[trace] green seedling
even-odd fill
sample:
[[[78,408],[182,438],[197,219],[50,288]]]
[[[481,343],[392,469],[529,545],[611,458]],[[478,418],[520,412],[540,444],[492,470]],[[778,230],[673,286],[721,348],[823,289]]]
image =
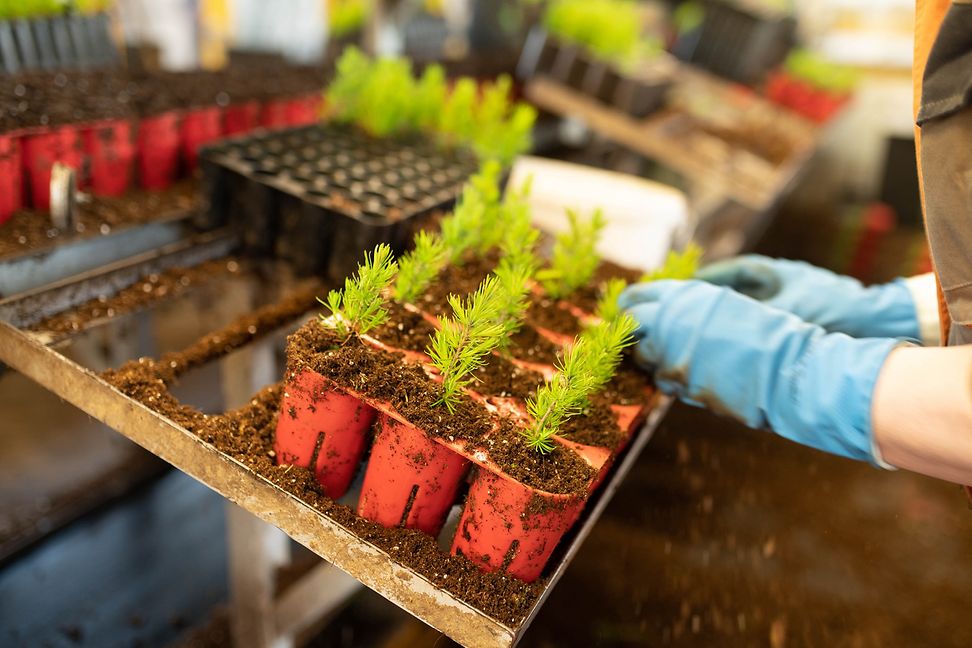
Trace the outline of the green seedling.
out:
[[[558,367],[558,371],[550,381],[541,386],[527,402],[527,411],[532,421],[522,432],[529,447],[544,455],[554,449],[553,438],[566,420],[584,411],[590,405],[589,396],[601,389],[611,380],[621,360],[623,349],[634,341],[632,335],[637,326],[633,318],[626,314],[608,322],[604,322],[589,329],[575,339],[574,343],[566,348]]]
[[[621,294],[627,286],[627,282],[623,279],[619,278],[611,278],[605,285],[600,299],[597,305],[595,313],[600,320],[605,321],[612,321],[621,315],[622,311],[618,303],[618,300]]]
[[[453,413],[463,391],[473,380],[471,374],[484,364],[486,356],[498,346],[504,336],[505,327],[499,322],[504,301],[501,296],[502,286],[494,275],[485,279],[476,292],[463,299],[456,295],[450,295],[448,300],[453,312],[452,317],[440,318],[438,329],[432,338],[427,352],[443,379],[442,385],[443,393],[437,404],[443,404]]]
[[[529,283],[536,268],[535,263],[531,260],[503,258],[494,272],[499,284],[499,311],[498,322],[503,326],[503,334],[499,346],[504,350],[508,348],[511,336],[521,328],[529,306]]]
[[[504,231],[498,218],[502,217],[499,200],[499,177],[502,169],[496,161],[487,161],[465,186],[453,213],[442,221],[440,228],[451,262],[457,264],[461,263],[466,252],[471,250],[483,254],[498,243]]]
[[[330,36],[334,38],[341,38],[357,31],[362,28],[370,12],[371,4],[368,0],[328,0],[328,17]]]
[[[396,278],[393,293],[396,300],[402,303],[412,303],[424,292],[449,261],[448,249],[442,237],[436,233],[422,230],[414,238],[414,248],[398,260],[398,274]]]
[[[558,235],[553,250],[550,266],[537,274],[548,296],[557,299],[566,297],[590,281],[600,262],[596,247],[602,230],[607,224],[600,209],[596,209],[590,221],[582,221],[575,211],[567,209],[569,224],[568,231]]]
[[[544,23],[549,31],[563,41],[582,46],[601,58],[614,63],[626,65],[644,49],[644,40],[641,34],[642,17],[639,3],[632,0],[555,0],[548,7],[544,17]]]
[[[386,244],[379,244],[370,255],[366,252],[364,262],[359,265],[356,276],[345,278],[344,289],[329,291],[326,301],[320,300],[331,312],[330,316],[320,315],[323,324],[335,330],[340,336],[347,338],[354,334],[363,334],[387,321],[388,314],[384,307],[384,291],[391,283],[397,271],[397,265],[393,259],[390,247]]]
[[[666,279],[685,280],[693,278],[698,270],[703,251],[701,247],[691,241],[681,253],[674,251],[669,252],[663,265],[656,269],[643,275],[640,279],[641,283]]]
[[[447,94],[447,87],[445,70],[438,63],[426,67],[414,90],[414,96],[412,100],[415,127],[424,132],[434,132],[438,123]]]

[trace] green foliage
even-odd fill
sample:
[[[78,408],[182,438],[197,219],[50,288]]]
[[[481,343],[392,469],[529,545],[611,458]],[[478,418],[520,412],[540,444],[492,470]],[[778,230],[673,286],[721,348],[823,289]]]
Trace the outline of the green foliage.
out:
[[[531,278],[536,271],[539,264],[535,254],[535,249],[540,233],[531,223],[529,206],[525,200],[525,194],[508,191],[501,208],[502,240],[499,245],[503,256],[501,262],[529,268]],[[528,184],[524,189],[529,190]]]
[[[567,419],[582,412],[589,404],[589,396],[604,387],[612,378],[621,359],[623,349],[633,342],[632,334],[638,325],[630,315],[625,314],[613,320],[603,322],[590,328],[575,339],[574,343],[566,348],[557,372],[551,380],[539,388],[527,402],[527,409],[532,421],[522,432],[531,448],[544,454],[554,450],[553,438]]]
[[[656,269],[643,275],[640,280],[642,283],[666,279],[686,280],[694,277],[698,269],[703,252],[702,248],[691,241],[681,253],[673,251],[669,252],[663,265]]]
[[[596,246],[601,232],[606,224],[601,209],[596,209],[590,221],[581,221],[576,211],[568,209],[569,230],[558,235],[553,249],[551,262],[549,267],[541,271],[537,275],[548,295],[553,298],[564,298],[589,282],[598,266],[600,259],[596,251]]]
[[[72,3],[68,0],[0,0],[0,20],[5,20],[40,17],[56,15],[67,10]]]
[[[414,242],[414,248],[398,261],[398,274],[395,281],[394,292],[395,299],[403,303],[412,302],[425,291],[448,261],[448,252],[446,244],[438,234],[422,230],[416,236]]]
[[[818,88],[840,94],[850,92],[858,82],[857,74],[849,67],[829,62],[818,54],[804,49],[796,49],[789,54],[784,64],[785,69],[793,76],[803,80]]]
[[[465,186],[453,212],[441,222],[440,229],[452,263],[461,263],[465,252],[471,250],[482,253],[497,245],[502,237],[503,230],[499,220],[503,215],[499,201],[499,177],[502,169],[496,161],[487,161]]]
[[[328,0],[328,17],[330,36],[334,38],[341,38],[361,29],[370,12],[371,4],[370,0]]]
[[[504,332],[499,345],[504,349],[508,347],[510,336],[521,328],[529,305],[529,284],[536,267],[532,259],[506,257],[501,260],[494,273],[499,283],[499,311],[498,322],[503,326]]]
[[[385,58],[371,61],[356,48],[348,46],[337,63],[335,77],[327,91],[327,99],[336,120],[356,124],[378,137],[416,130],[437,135],[445,145],[470,147],[482,160],[495,160],[506,165],[531,146],[530,135],[537,114],[531,106],[512,102],[511,81],[506,75],[492,84],[485,85],[482,94],[475,80],[463,76],[448,92],[444,70],[439,65],[428,66],[419,80],[413,78],[411,64],[405,59]]]
[[[644,47],[641,34],[642,18],[639,3],[634,0],[553,0],[548,7],[544,17],[546,28],[561,40],[582,46],[603,59],[620,64],[628,64]]]
[[[360,264],[356,275],[345,279],[343,291],[333,290],[329,292],[326,301],[319,300],[332,312],[330,317],[320,316],[324,325],[334,329],[344,338],[353,334],[363,334],[387,321],[387,313],[384,307],[383,291],[389,286],[397,270],[397,264],[393,261],[390,247],[386,244],[379,244],[371,254],[365,253],[365,261]]]
[[[443,379],[443,394],[440,401],[453,413],[463,389],[472,381],[471,373],[483,365],[487,354],[497,347],[504,336],[504,325],[499,322],[503,306],[502,288],[496,276],[488,276],[474,293],[463,299],[455,295],[450,295],[448,300],[453,312],[453,317],[439,319],[439,328],[433,336],[427,352]]]
[[[622,312],[617,301],[623,291],[627,286],[627,282],[623,279],[619,278],[612,278],[605,284],[602,295],[598,303],[596,310],[596,315],[603,321],[612,321],[618,317]]]
[[[70,2],[79,13],[86,14],[91,14],[108,11],[113,3],[112,0],[74,0]],[[67,2],[63,2],[60,4],[70,4]]]

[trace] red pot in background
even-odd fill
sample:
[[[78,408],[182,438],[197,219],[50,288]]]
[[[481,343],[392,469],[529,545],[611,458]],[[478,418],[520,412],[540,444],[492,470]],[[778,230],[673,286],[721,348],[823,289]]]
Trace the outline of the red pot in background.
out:
[[[50,183],[52,167],[56,161],[72,167],[80,172],[83,160],[79,128],[75,125],[65,125],[25,136],[22,142],[22,156],[23,166],[28,178],[32,206],[38,209],[50,209]]]
[[[438,536],[450,508],[456,500],[460,484],[470,462],[464,457],[430,438],[421,429],[398,421],[383,412],[379,415],[376,438],[368,464],[358,508],[358,514],[387,527],[403,526],[420,530],[433,536]]]
[[[502,570],[519,579],[530,583],[538,578],[562,536],[578,518],[586,500],[580,497],[547,493],[530,488],[504,475],[480,468],[471,485],[451,550],[453,554],[461,554],[487,571]]]
[[[207,106],[188,110],[183,119],[180,131],[181,146],[187,172],[192,174],[198,166],[198,157],[199,149],[206,144],[220,138],[222,134],[222,109],[218,106]]]
[[[179,130],[180,114],[174,110],[142,119],[139,125],[137,140],[137,161],[140,183],[143,188],[151,190],[161,190],[170,187],[177,177],[179,154]]]
[[[261,107],[258,101],[249,101],[241,103],[235,104],[228,106],[225,110],[223,125],[223,131],[225,135],[232,135],[248,133],[259,126]]]
[[[291,99],[286,102],[285,107],[285,118],[288,125],[295,126],[308,125],[316,123],[320,118],[322,99],[320,93]]]
[[[313,469],[324,493],[334,500],[344,495],[354,476],[365,449],[369,431],[377,412],[356,397],[335,391],[330,383],[317,373],[307,370],[298,375],[287,383],[281,404],[274,445],[278,464],[292,464]]]
[[[19,137],[14,134],[9,133],[0,135],[0,224],[6,222],[13,213],[23,208],[23,179],[21,145]]]
[[[85,126],[82,131],[85,153],[89,161],[90,181],[85,183],[95,195],[118,196],[126,192],[131,184],[132,168],[135,155],[135,148],[133,144],[131,121],[117,119],[99,122]]]
[[[279,98],[267,101],[263,105],[259,124],[263,127],[271,129],[280,129],[288,126],[288,100]]]

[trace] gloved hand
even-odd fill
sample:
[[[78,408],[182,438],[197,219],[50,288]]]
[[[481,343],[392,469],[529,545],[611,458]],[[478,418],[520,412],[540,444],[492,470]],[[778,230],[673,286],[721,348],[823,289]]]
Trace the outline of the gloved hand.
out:
[[[827,334],[822,328],[727,289],[699,281],[666,281],[630,285],[618,301],[639,323],[635,356],[641,365],[654,372],[656,384],[662,391],[737,419],[754,428],[768,428],[793,441],[839,455],[883,465],[871,441],[871,399],[878,373],[889,352],[902,341],[891,339],[855,339],[840,333]]]
[[[913,296],[902,278],[887,284],[865,287],[856,279],[839,275],[803,262],[778,259],[757,255],[746,255],[709,265],[698,272],[695,277],[713,284],[730,287],[739,292],[776,308],[790,312],[807,322],[817,324],[831,332],[842,332],[854,337],[903,337],[920,340],[919,322]]]

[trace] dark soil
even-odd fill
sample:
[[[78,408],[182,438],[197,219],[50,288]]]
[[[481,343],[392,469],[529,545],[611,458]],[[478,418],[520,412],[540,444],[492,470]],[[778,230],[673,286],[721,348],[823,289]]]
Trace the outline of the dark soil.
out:
[[[542,296],[534,295],[531,301],[531,306],[527,313],[527,322],[532,325],[567,335],[576,335],[580,333],[582,328],[579,320],[569,312],[561,307],[554,301]]]
[[[435,331],[435,327],[419,314],[405,308],[397,302],[389,300],[387,303],[388,319],[384,325],[368,332],[368,335],[389,346],[408,351],[425,352],[431,337]]]
[[[84,329],[88,323],[105,318],[110,318],[137,310],[157,300],[175,297],[200,284],[229,275],[239,274],[241,264],[235,259],[220,259],[206,262],[194,267],[177,267],[158,274],[150,274],[112,296],[103,296],[84,303],[73,309],[45,319],[31,326],[30,330],[52,332],[59,338]]]
[[[538,333],[535,328],[525,323],[510,339],[510,352],[515,358],[526,361],[553,365],[560,357],[562,347],[552,342]]]
[[[528,447],[523,436],[511,425],[507,425],[487,440],[484,446],[492,460],[502,468],[504,472],[520,482],[548,492],[566,494],[582,494],[586,493],[595,474],[593,469],[578,455],[556,443],[553,451],[547,454],[542,454]],[[549,486],[544,489],[541,484]]]
[[[481,257],[468,255],[461,265],[450,265],[443,270],[429,288],[419,299],[417,305],[426,312],[436,315],[453,315],[446,299],[451,294],[455,294],[463,297],[475,291],[486,277],[496,266],[500,257],[499,253],[494,251]]]
[[[569,419],[561,428],[559,436],[577,443],[611,449],[616,448],[624,437],[624,433],[617,424],[617,419],[610,407],[611,402],[605,398],[601,393],[591,399],[591,405],[582,413]]]
[[[622,278],[628,283],[637,283],[643,273],[640,271],[624,267],[612,262],[602,260],[595,272],[590,284],[579,289],[566,299],[586,313],[595,314],[598,304],[603,295],[604,286],[609,279]]]
[[[608,402],[620,405],[628,405],[644,403],[646,399],[645,389],[651,384],[648,374],[641,370],[634,361],[632,348],[625,349],[620,366],[614,377],[601,393]]]
[[[68,240],[79,240],[108,234],[125,227],[154,221],[182,212],[188,212],[199,208],[196,183],[191,181],[184,181],[164,191],[149,191],[134,190],[121,197],[91,196],[90,202],[79,203],[75,231],[62,231],[52,226],[48,213],[34,210],[26,210],[15,213],[0,229],[0,257],[11,256],[37,249],[44,249]]]
[[[495,396],[525,399],[534,394],[538,387],[544,383],[544,378],[540,373],[519,367],[501,355],[492,355],[484,366],[474,372],[475,382],[470,386],[473,390],[485,396]]]

